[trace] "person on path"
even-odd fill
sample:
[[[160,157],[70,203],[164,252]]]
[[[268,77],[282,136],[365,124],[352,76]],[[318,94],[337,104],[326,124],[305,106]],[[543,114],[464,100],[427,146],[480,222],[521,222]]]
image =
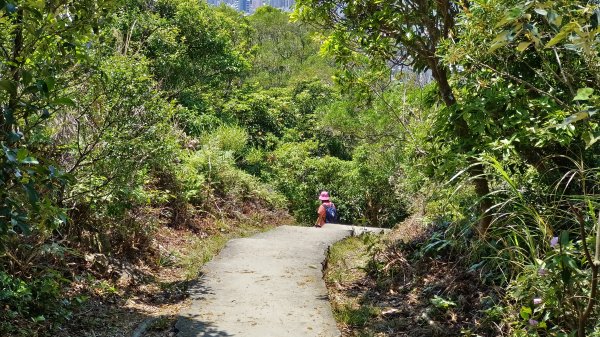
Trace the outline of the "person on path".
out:
[[[317,211],[318,217],[316,222],[315,227],[323,227],[327,223],[331,223],[337,221],[337,210],[334,204],[330,200],[329,193],[326,191],[322,191],[320,194],[319,199],[322,202]]]

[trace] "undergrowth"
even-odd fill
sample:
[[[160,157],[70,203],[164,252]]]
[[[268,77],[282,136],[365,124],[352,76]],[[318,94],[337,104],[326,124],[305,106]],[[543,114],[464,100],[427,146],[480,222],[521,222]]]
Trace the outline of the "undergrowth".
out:
[[[433,254],[426,248],[429,243],[426,238],[432,234],[413,216],[385,237],[366,236],[350,238],[336,244],[331,248],[325,277],[337,322],[344,336],[455,336],[459,335],[474,336],[493,336],[502,334],[494,324],[499,316],[496,305],[499,294],[480,282],[476,274],[467,272],[464,264],[459,257],[443,257]]]

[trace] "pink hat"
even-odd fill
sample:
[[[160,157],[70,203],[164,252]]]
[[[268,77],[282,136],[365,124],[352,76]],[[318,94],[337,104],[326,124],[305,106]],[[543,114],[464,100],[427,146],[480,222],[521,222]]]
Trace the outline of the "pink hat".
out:
[[[329,200],[329,193],[325,191],[322,191],[319,197],[319,199],[325,201]]]

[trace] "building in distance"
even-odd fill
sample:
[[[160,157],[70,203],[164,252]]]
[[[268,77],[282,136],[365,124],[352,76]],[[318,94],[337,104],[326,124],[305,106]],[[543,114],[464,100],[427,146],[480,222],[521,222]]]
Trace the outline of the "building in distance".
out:
[[[208,4],[217,6],[223,4],[225,4],[240,11],[247,13],[254,13],[259,7],[268,5],[269,6],[280,9],[286,11],[290,11],[293,9],[295,2],[294,0],[207,0]]]

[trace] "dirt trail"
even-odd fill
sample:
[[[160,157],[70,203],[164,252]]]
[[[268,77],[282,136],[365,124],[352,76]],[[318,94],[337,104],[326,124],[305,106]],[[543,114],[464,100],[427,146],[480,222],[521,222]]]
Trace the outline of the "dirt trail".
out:
[[[332,244],[352,234],[357,227],[327,224],[322,228],[284,226],[249,238],[231,240],[218,256],[203,267],[203,273],[195,286],[191,288],[192,305],[182,313],[177,325],[178,337],[224,337],[228,336],[261,337],[311,336],[326,337],[341,336],[333,317],[322,275],[322,263],[325,259],[327,248]]]

